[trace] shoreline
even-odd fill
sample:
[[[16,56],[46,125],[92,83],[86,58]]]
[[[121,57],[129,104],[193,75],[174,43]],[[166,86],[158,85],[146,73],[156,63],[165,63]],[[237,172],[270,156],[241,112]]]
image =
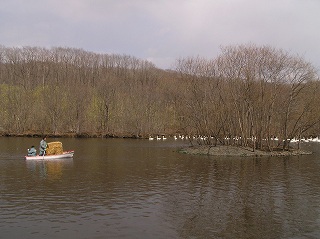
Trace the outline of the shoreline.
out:
[[[196,155],[219,156],[235,157],[234,156],[246,157],[279,156],[289,156],[310,155],[314,152],[298,149],[282,150],[277,149],[271,152],[259,150],[252,151],[252,148],[248,147],[221,145],[216,146],[210,145],[198,145],[194,146],[190,146],[184,147],[179,149],[178,152],[184,154]],[[45,135],[49,138],[106,138],[141,139],[146,139],[148,138],[140,135],[117,135],[109,134],[105,135],[97,134],[84,133],[78,134],[74,133],[58,134],[43,134],[33,133],[20,134],[0,133],[0,137],[16,137],[37,138],[41,138]]]
[[[45,134],[33,133],[16,134],[14,133],[0,133],[0,137],[17,137],[36,138],[41,138],[45,135],[50,138],[119,138],[138,139],[145,139],[148,137],[144,137],[140,135],[123,135],[103,134],[80,133],[82,134],[73,133],[53,134],[47,133],[49,134],[43,133]]]
[[[275,156],[290,156],[307,155],[311,155],[312,153],[313,152],[303,150],[293,149],[289,151],[278,150],[270,152],[259,150],[252,151],[252,148],[247,147],[227,146],[191,146],[189,147],[183,148],[178,151],[181,153],[195,155],[221,156],[229,156],[234,157],[232,156],[247,157],[252,157]]]

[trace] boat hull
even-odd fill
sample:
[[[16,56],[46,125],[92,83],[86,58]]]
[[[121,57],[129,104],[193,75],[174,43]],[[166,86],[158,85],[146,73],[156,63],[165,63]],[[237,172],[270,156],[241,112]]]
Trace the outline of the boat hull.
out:
[[[74,154],[74,151],[69,151],[65,152],[61,153],[63,154],[56,155],[52,155],[38,156],[40,155],[34,156],[25,156],[25,159],[28,160],[53,160],[67,158],[72,158]]]

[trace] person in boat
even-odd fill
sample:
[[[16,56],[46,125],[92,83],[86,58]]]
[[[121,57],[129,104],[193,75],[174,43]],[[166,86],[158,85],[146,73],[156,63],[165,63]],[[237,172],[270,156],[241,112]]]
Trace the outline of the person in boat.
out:
[[[46,152],[47,147],[46,136],[44,136],[40,142],[39,152],[39,156],[44,156]]]
[[[30,150],[29,148],[28,151],[28,156],[36,156],[36,150],[34,146],[31,146]]]

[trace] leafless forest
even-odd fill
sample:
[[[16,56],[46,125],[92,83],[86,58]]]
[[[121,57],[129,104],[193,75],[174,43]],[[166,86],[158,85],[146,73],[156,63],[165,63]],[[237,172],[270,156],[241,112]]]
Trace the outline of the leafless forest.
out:
[[[280,146],[284,148],[289,147],[290,139],[320,135],[320,98],[319,77],[316,69],[302,58],[284,51],[267,46],[250,45],[224,46],[219,56],[213,59],[207,59],[196,57],[177,59],[174,68],[170,70],[158,69],[150,62],[126,55],[100,54],[72,48],[53,48],[49,49],[34,47],[11,48],[0,46],[0,131],[2,135],[56,135],[114,137],[146,137],[158,135],[175,135],[179,134],[204,137],[203,144],[225,144],[251,146],[256,149],[266,148],[271,150],[279,145],[274,144],[273,137],[278,137]]]

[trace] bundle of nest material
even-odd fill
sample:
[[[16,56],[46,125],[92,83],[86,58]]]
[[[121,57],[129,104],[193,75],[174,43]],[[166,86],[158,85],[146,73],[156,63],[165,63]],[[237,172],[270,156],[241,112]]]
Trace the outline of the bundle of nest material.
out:
[[[62,154],[63,152],[63,147],[61,142],[57,141],[58,142],[51,142],[47,144],[46,155],[53,155]]]

